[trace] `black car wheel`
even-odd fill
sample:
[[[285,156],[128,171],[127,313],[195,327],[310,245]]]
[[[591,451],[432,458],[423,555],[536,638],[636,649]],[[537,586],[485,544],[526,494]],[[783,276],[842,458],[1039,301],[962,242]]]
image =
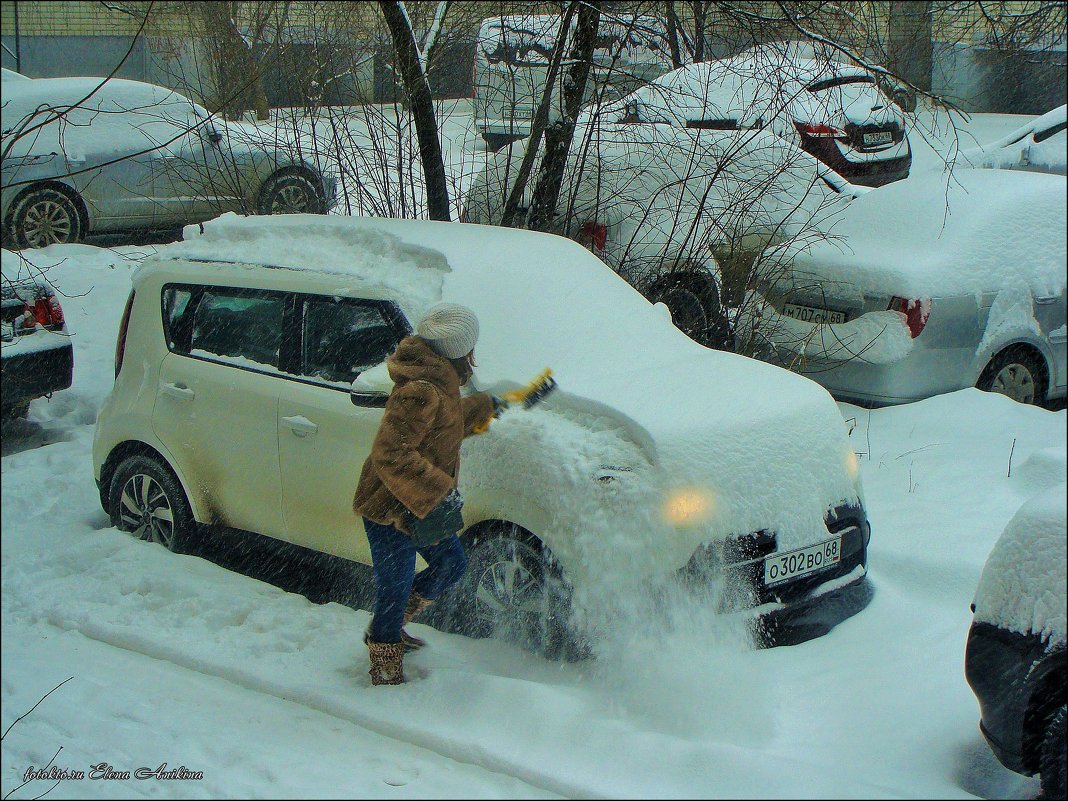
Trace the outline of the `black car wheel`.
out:
[[[75,243],[80,241],[83,235],[81,218],[75,203],[67,194],[51,187],[42,187],[26,193],[15,201],[9,218],[12,237],[16,248],[36,248],[56,244]]]
[[[669,276],[655,285],[649,293],[650,301],[664,303],[671,313],[673,324],[689,337],[700,344],[717,349],[732,349],[733,339],[728,322],[723,314],[718,291],[713,283],[701,277],[692,275]]]
[[[263,184],[258,203],[258,213],[263,215],[276,214],[293,214],[297,213],[326,214],[326,205],[320,188],[312,178],[305,174],[291,173],[272,176]]]
[[[1046,391],[1044,370],[1036,357],[1028,350],[1014,346],[1001,352],[987,365],[976,385],[981,390],[999,393],[1021,403],[1033,405],[1041,404],[1044,400]]]
[[[182,551],[193,531],[194,523],[187,499],[177,479],[169,468],[154,458],[143,455],[135,455],[124,460],[115,471],[111,484],[109,498],[109,510],[113,525],[142,539],[160,544],[174,552]]]
[[[556,566],[536,540],[517,528],[509,526],[489,529],[464,537],[469,563],[464,578],[445,599],[448,610],[447,628],[477,638],[491,637],[515,643],[527,650],[550,659],[578,659],[584,656],[581,646],[570,636],[566,622],[570,601],[570,594]]]
[[[1068,737],[1068,705],[1062,705],[1053,715],[1044,735],[1040,759],[1040,776],[1042,797],[1046,799],[1063,799],[1068,797],[1068,752],[1066,752],[1066,737]]]

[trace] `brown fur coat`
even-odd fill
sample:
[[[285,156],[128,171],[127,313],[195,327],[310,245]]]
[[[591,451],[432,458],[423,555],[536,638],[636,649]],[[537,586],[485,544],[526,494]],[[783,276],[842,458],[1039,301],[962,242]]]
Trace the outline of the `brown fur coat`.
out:
[[[403,520],[406,508],[422,519],[455,487],[460,463],[459,453],[462,439],[493,418],[492,396],[485,392],[461,398],[459,377],[447,359],[436,354],[422,338],[410,335],[400,342],[396,350],[387,360],[387,367],[394,384],[369,456],[363,467],[353,502],[354,511],[360,516],[407,531]]]

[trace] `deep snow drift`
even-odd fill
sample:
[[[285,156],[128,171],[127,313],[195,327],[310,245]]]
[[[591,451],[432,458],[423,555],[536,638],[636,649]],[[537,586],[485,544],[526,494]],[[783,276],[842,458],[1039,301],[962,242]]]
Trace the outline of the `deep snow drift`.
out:
[[[869,576],[875,592],[869,607],[822,638],[794,647],[754,651],[700,606],[678,607],[653,626],[623,631],[591,661],[566,665],[544,662],[503,643],[469,640],[416,625],[431,647],[408,659],[414,682],[401,688],[371,688],[361,638],[369,615],[335,603],[321,605],[194,557],[174,555],[113,530],[100,508],[91,472],[92,421],[112,382],[114,337],[131,274],[145,250],[71,246],[34,253],[61,290],[76,349],[75,388],[32,406],[31,421],[5,429],[3,463],[3,725],[5,729],[53,688],[73,676],[3,738],[3,792],[17,788],[28,768],[48,763],[83,772],[104,761],[117,770],[181,766],[204,773],[201,780],[63,781],[49,797],[103,796],[590,797],[1034,797],[1038,784],[999,767],[977,730],[978,708],[963,678],[963,656],[972,600],[983,564],[1002,529],[1025,500],[1064,475],[1065,412],[1051,413],[971,390],[872,413],[840,403],[859,457],[873,529]],[[53,783],[34,782],[11,797],[38,795]]]

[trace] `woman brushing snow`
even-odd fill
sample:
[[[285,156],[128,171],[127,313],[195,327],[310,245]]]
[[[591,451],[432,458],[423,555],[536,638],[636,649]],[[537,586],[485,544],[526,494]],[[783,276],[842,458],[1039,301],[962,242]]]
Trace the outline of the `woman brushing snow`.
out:
[[[431,308],[417,324],[416,335],[403,339],[386,363],[394,384],[369,456],[362,469],[353,504],[355,512],[362,516],[371,551],[376,594],[372,621],[365,638],[370,658],[370,676],[374,685],[404,683],[403,653],[426,644],[402,628],[463,576],[467,560],[457,533],[462,527],[462,498],[456,489],[461,441],[468,435],[485,431],[501,402],[484,392],[461,398],[460,389],[471,378],[479,326],[473,311],[459,304],[442,303]],[[415,576],[416,553],[425,559],[427,567]]]

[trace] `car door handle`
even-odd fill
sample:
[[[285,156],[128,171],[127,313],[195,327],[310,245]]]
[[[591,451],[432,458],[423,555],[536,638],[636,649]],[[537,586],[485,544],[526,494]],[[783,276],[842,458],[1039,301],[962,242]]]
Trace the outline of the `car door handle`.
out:
[[[178,383],[161,383],[160,388],[163,393],[182,400],[193,400],[195,396],[195,392],[182,384]]]
[[[302,416],[291,416],[289,417],[283,417],[282,421],[296,436],[301,437],[317,433],[319,427],[315,423]]]

